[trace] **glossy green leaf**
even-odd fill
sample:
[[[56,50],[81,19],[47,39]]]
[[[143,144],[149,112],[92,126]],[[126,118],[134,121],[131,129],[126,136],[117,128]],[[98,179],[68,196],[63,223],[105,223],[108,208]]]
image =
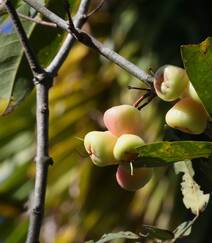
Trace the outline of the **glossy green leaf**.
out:
[[[0,114],[4,114],[8,113],[14,109],[24,97],[30,93],[33,87],[32,79],[32,75],[27,62],[24,56],[23,48],[22,48],[18,38],[14,30],[10,33],[1,33],[0,38],[0,108]],[[41,26],[29,21],[22,20],[23,25],[26,33],[30,41],[31,46],[36,54],[41,65],[46,66],[48,65],[56,53],[62,42],[64,35],[63,31],[45,26]],[[62,17],[66,16],[65,15],[65,10],[62,4],[54,1],[48,1],[48,7]],[[35,11],[26,4],[22,3],[16,11],[28,16],[35,17]],[[39,0],[39,2],[43,3],[43,0]],[[45,33],[48,32],[48,35]]]
[[[181,47],[181,52],[184,64],[190,80],[203,103],[210,116],[212,116],[212,105],[211,107],[212,101],[212,71],[211,67],[212,59],[212,38],[208,37],[207,39],[199,44],[191,45],[185,45]]]
[[[101,243],[110,242],[111,240],[120,239],[139,239],[140,237],[136,234],[129,231],[120,231],[122,232],[114,233],[105,234],[101,237],[102,238],[95,243]]]
[[[180,161],[185,160],[190,160],[196,158],[205,157],[203,158],[208,158],[212,152],[212,142],[196,141],[178,141],[176,142],[160,142],[149,144],[147,144],[137,149],[139,153],[138,157],[140,157],[135,161],[135,165],[136,167],[145,166],[150,167],[159,166],[163,166]]]
[[[162,241],[166,240],[170,240],[174,238],[174,234],[171,231],[163,229],[148,225],[142,225],[142,235],[144,234],[145,237],[149,239],[156,240],[162,240]]]
[[[62,43],[65,34],[64,31],[58,28],[52,28],[47,26],[35,25],[35,27],[30,37],[30,41],[35,52],[41,65],[45,67],[49,64],[57,52]],[[64,5],[57,1],[51,0],[47,0],[46,3],[47,8],[62,18],[65,18],[65,14],[66,16]],[[40,0],[41,4],[44,1]],[[42,16],[38,14],[38,16],[42,17]]]
[[[19,102],[21,100],[30,92],[32,88],[32,84],[29,69],[25,62],[23,59],[23,51],[20,44],[15,32],[10,33],[1,33],[0,38],[0,98],[0,114],[6,113],[12,110]],[[34,24],[28,22],[24,22],[24,26],[27,34],[30,35],[33,29]],[[24,14],[28,14],[29,10],[29,6],[23,5],[19,11]]]

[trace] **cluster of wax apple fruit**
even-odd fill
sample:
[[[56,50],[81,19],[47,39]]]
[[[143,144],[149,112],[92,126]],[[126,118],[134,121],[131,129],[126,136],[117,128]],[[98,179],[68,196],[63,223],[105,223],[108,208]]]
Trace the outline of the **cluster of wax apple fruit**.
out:
[[[195,134],[201,134],[206,128],[207,124],[208,116],[203,106],[201,101],[191,83],[187,75],[186,71],[182,68],[170,65],[165,65],[158,69],[154,77],[154,87],[156,92],[159,97],[165,101],[171,102],[175,102],[174,106],[167,112],[166,117],[166,123],[171,127],[177,129],[186,133]]]
[[[84,138],[84,144],[85,148],[94,164],[98,166],[104,166],[118,164],[116,175],[116,179],[119,185],[126,190],[133,191],[137,190],[145,185],[150,179],[152,175],[152,169],[148,168],[132,168],[131,163],[129,163],[137,158],[137,153],[136,149],[140,146],[144,145],[144,141],[141,136],[143,132],[142,129],[142,119],[140,113],[138,109],[130,105],[121,105],[110,108],[106,111],[103,118],[107,131],[92,131],[87,134]]]
[[[121,105],[110,108],[106,111],[103,118],[105,125],[108,130],[103,132],[99,131],[94,131],[90,132],[85,136],[84,141],[85,148],[94,164],[100,166],[104,166],[118,164],[116,175],[116,180],[121,187],[127,190],[134,191],[144,186],[150,179],[152,175],[152,170],[149,168],[132,168],[131,163],[133,161],[137,158],[137,151],[136,149],[144,144],[144,140],[142,139],[144,132],[142,126],[143,123],[140,112],[136,107],[128,105]],[[170,65],[165,65],[158,69],[154,76],[154,89],[158,96],[165,101],[174,102],[174,106],[166,113],[166,123],[171,127],[190,134],[200,134],[206,129],[208,116],[203,106],[184,69],[182,68]]]

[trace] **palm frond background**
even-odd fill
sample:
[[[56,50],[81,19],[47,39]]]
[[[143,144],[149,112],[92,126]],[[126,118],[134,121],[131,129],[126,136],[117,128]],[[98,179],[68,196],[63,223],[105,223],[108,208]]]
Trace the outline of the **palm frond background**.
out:
[[[93,165],[85,152],[82,139],[89,130],[105,130],[102,120],[102,114],[109,107],[123,103],[131,103],[142,93],[127,90],[127,84],[142,86],[141,82],[135,79],[112,63],[80,44],[75,44],[61,70],[50,93],[50,153],[55,162],[49,170],[45,217],[40,242],[53,243],[83,242],[90,239],[98,239],[105,233],[123,230],[130,230],[134,232],[140,232],[142,223],[156,225],[162,228],[173,229],[182,221],[188,219],[189,215],[182,204],[179,186],[179,182],[171,168],[163,168],[155,169],[154,177],[148,185],[135,193],[126,192],[117,185],[115,179],[115,167],[98,168]],[[196,43],[211,35],[212,29],[208,23],[212,22],[209,3],[205,1],[197,5],[192,1],[168,0],[158,1],[136,0],[108,0],[100,11],[94,16],[90,18],[84,28],[97,38],[145,70],[150,68],[154,70],[161,65],[168,63],[182,65],[180,55],[180,44]],[[13,243],[23,243],[26,236],[28,221],[28,214],[27,209],[30,202],[29,198],[32,191],[35,172],[35,166],[33,160],[35,152],[35,97],[33,92],[14,112],[9,115],[0,118],[0,242]],[[146,129],[149,142],[161,139],[163,135],[164,113],[168,108],[157,99],[144,109]],[[186,242],[198,243],[207,242],[207,238],[210,234],[212,208],[210,204],[206,213],[195,226],[191,237]],[[99,2],[92,1],[93,7]]]

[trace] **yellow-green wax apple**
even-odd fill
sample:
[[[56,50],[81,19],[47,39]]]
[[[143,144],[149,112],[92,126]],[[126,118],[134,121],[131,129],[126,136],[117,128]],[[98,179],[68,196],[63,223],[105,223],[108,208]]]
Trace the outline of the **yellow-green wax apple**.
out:
[[[132,134],[122,134],[117,140],[113,151],[115,159],[119,161],[132,161],[130,160],[136,159],[138,153],[136,149],[141,146],[144,145],[144,142],[142,138],[136,135]]]
[[[118,164],[113,154],[113,149],[115,145],[117,139],[118,138],[111,133],[112,132],[107,131],[101,132],[103,131],[90,131],[84,138],[84,144],[85,148],[94,164],[98,166],[105,166],[114,164]]]
[[[207,114],[204,108],[199,102],[195,102],[192,98],[186,97],[188,98],[184,98],[179,101],[167,112],[166,117],[166,123],[171,127],[179,130],[186,133],[193,134],[201,134],[206,129],[207,123]]]
[[[154,87],[156,92],[159,97],[165,101],[173,101],[179,98],[187,87],[189,82],[189,79],[184,69],[176,66],[170,65],[164,65],[157,70],[154,76]]]

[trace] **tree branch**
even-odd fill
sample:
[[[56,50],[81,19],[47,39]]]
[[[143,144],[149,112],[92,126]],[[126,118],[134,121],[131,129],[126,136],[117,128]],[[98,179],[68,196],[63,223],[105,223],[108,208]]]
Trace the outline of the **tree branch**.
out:
[[[148,86],[150,87],[153,81],[153,77],[149,74],[144,71],[137,66],[126,59],[112,50],[106,47],[105,46],[90,35],[75,28],[76,32],[77,33],[74,34],[79,33],[77,37],[76,35],[73,36],[85,45],[96,50],[97,51],[102,55],[122,68],[135,77],[142,81]],[[73,28],[70,32],[70,26],[62,19],[37,2],[33,0],[23,0],[27,3],[41,13],[52,22],[56,23],[58,26],[68,32],[73,34]]]
[[[143,81],[146,85],[150,87],[150,83],[152,83],[152,76],[145,72],[129,61],[110,49],[106,47],[101,43],[98,41],[93,37],[87,33],[80,30],[75,27],[71,17],[69,15],[69,30],[76,39],[85,45],[97,51],[102,55],[117,64],[117,65],[121,67],[134,76]]]
[[[36,169],[35,186],[33,198],[33,203],[30,216],[30,221],[28,233],[26,243],[39,243],[39,235],[42,221],[44,212],[45,196],[47,184],[48,166],[53,163],[52,159],[48,156],[48,128],[49,124],[48,98],[49,88],[46,84],[49,82],[44,82],[36,84],[36,108],[37,130],[37,140],[36,163]]]
[[[88,5],[90,0],[82,0],[75,22],[77,30],[73,23],[72,29],[70,29],[70,25],[65,21],[36,1],[30,0],[23,0],[26,2],[59,27],[65,30],[69,33],[73,33],[73,35],[68,35],[63,46],[64,50],[61,49],[59,53],[55,58],[47,70],[52,72],[45,72],[39,64],[30,46],[29,41],[16,11],[12,5],[10,0],[6,0],[5,5],[12,19],[21,42],[34,77],[36,86],[36,103],[37,135],[36,158],[36,165],[35,186],[33,198],[33,203],[30,216],[30,222],[26,243],[39,243],[39,238],[40,230],[44,212],[45,199],[45,195],[47,183],[48,167],[52,162],[52,160],[49,156],[48,151],[48,136],[49,110],[48,97],[49,89],[52,83],[53,77],[52,73],[59,69],[59,68],[65,59],[73,43],[74,39],[76,39],[83,43],[83,44],[96,50],[101,54],[121,67],[150,86],[149,82],[152,82],[152,76],[140,69],[135,65],[131,63],[121,56],[103,45],[94,38],[88,34],[77,29],[81,27],[87,18],[86,11],[87,13]]]
[[[63,44],[60,48],[58,52],[50,64],[46,69],[46,71],[56,75],[58,71],[68,55],[69,52],[73,45],[75,41],[75,39],[72,35],[68,34]],[[86,12],[87,13],[90,2],[90,0],[82,0],[79,7],[76,17],[74,20],[74,24],[79,28],[81,28],[85,22],[87,18]]]
[[[29,43],[29,41],[26,34],[18,15],[10,0],[8,0],[5,2],[5,6],[11,18],[18,36],[22,45],[22,46],[24,49],[25,54],[29,64],[34,76],[35,77],[39,76],[43,71],[37,60],[37,59]]]
[[[29,227],[27,238],[27,243],[38,243],[41,225],[44,211],[45,197],[46,188],[47,184],[48,166],[52,163],[52,159],[48,156],[48,120],[49,116],[48,107],[48,92],[50,87],[52,83],[53,77],[42,69],[37,60],[30,46],[29,41],[17,13],[10,0],[6,0],[5,5],[11,17],[15,27],[17,34],[24,49],[28,62],[33,73],[36,89],[36,108],[37,130],[36,163],[35,187],[34,192]]]

